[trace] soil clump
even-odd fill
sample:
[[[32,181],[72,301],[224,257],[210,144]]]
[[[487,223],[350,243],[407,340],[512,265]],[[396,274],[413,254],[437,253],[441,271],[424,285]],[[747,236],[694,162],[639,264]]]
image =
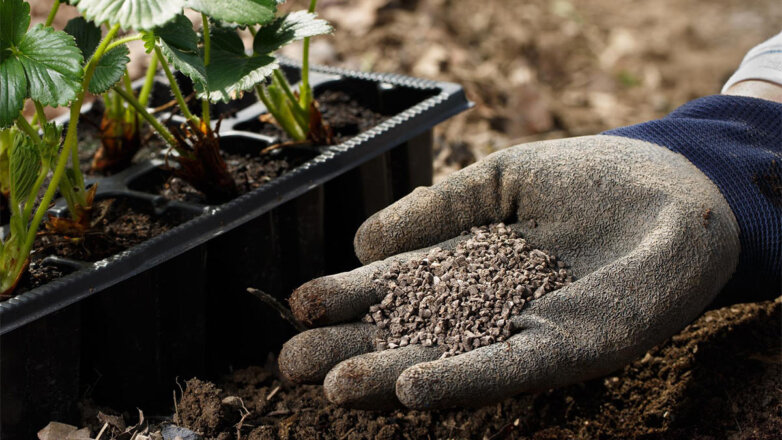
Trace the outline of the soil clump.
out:
[[[782,399],[778,392],[782,385],[782,354],[779,347],[779,323],[782,316],[782,297],[774,301],[740,304],[709,311],[679,333],[613,375],[536,394],[522,394],[483,408],[434,411],[401,410],[378,412],[340,408],[327,401],[320,385],[294,385],[281,379],[270,363],[266,367],[255,366],[237,370],[212,384],[204,381],[189,381],[177,405],[178,419],[187,428],[201,433],[204,439],[236,439],[239,431],[242,439],[410,439],[414,438],[497,439],[582,439],[641,438],[650,440],[775,439],[782,428]],[[96,423],[94,417],[84,422],[96,432],[102,424]],[[135,412],[126,414],[128,424],[133,424],[139,415]],[[162,424],[172,423],[173,418],[167,418]]]

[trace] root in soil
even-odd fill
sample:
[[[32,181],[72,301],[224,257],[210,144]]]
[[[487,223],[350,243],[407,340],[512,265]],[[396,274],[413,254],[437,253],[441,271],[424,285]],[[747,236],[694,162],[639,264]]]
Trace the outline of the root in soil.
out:
[[[416,344],[427,346],[439,345],[448,349],[442,356],[447,357],[506,340],[513,332],[512,317],[518,314],[527,302],[566,285],[572,280],[562,261],[542,250],[534,249],[513,230],[500,223],[471,229],[472,237],[461,242],[452,250],[433,248],[424,259],[412,259],[403,264],[393,263],[385,273],[378,273],[375,282],[386,286],[389,292],[380,304],[372,306],[363,320],[387,331],[385,336],[377,341],[377,350],[391,349]]]
[[[231,175],[221,154],[219,137],[216,133],[219,127],[214,131],[208,126],[199,127],[190,122],[190,125],[184,125],[178,130],[171,130],[181,148],[180,154],[176,159],[180,167],[174,171],[177,176],[185,180],[204,194],[210,203],[220,203],[230,200],[238,194],[236,183]]]

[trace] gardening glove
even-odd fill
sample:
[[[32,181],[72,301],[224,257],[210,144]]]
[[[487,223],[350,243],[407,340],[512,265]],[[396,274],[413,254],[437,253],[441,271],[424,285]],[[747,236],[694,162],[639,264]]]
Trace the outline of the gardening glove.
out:
[[[370,409],[389,408],[401,404],[416,409],[483,405],[522,392],[548,389],[604,375],[623,366],[675,333],[698,316],[732,277],[741,284],[758,279],[767,281],[765,294],[779,294],[782,224],[779,191],[782,136],[782,103],[735,96],[710,96],[689,103],[663,119],[594,136],[539,142],[508,148],[453,174],[432,187],[420,188],[367,220],[355,234],[355,251],[366,267],[310,281],[295,291],[289,301],[295,317],[308,326],[324,326],[300,333],[285,344],[279,356],[280,370],[294,382],[323,382],[326,396],[333,403]],[[373,304],[380,302],[388,292],[386,284],[372,281],[392,263],[422,257],[430,246],[452,248],[471,227],[505,221],[535,247],[550,251],[567,264],[575,281],[528,303],[512,320],[514,335],[505,341],[442,359],[443,347],[415,345],[375,352],[375,340],[385,332],[374,325],[358,322]]]

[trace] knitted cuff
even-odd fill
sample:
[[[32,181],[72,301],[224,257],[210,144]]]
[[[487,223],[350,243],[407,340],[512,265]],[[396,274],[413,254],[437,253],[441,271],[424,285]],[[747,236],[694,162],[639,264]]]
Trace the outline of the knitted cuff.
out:
[[[740,229],[741,254],[738,269],[731,284],[755,291],[746,293],[745,300],[749,296],[769,297],[779,295],[782,290],[782,104],[760,99],[740,96],[716,95],[698,99],[680,107],[662,119],[608,131],[603,134],[632,138],[651,142],[682,154],[714,182],[732,208]]]

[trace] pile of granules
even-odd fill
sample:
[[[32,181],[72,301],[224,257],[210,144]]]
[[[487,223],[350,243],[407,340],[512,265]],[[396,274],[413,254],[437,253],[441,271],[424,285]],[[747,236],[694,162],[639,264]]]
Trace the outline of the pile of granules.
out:
[[[505,340],[511,336],[513,330],[510,318],[518,314],[527,302],[566,285],[572,280],[563,263],[544,251],[533,248],[511,228],[501,223],[471,229],[472,237],[460,242],[451,251],[433,247],[423,259],[412,259],[403,264],[394,263],[385,271],[376,275],[375,282],[385,285],[389,292],[379,304],[371,306],[363,321],[387,330],[384,338],[377,341],[377,350],[401,347],[413,344],[445,346],[444,358]]]

